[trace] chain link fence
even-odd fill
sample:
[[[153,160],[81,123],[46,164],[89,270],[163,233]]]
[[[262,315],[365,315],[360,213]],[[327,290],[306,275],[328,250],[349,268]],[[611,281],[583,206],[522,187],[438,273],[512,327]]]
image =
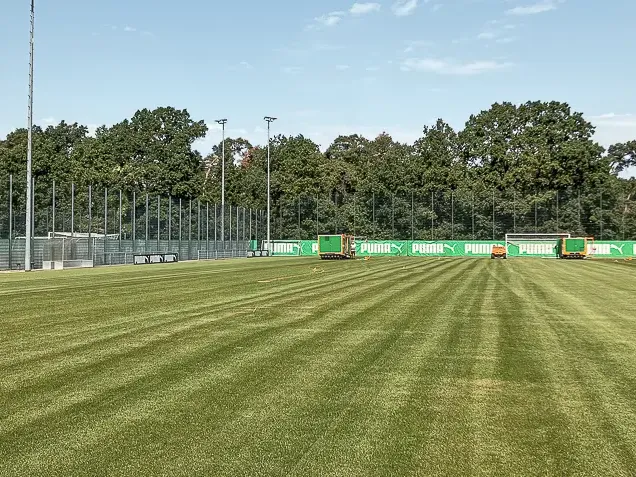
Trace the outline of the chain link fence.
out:
[[[266,217],[263,210],[230,205],[221,205],[195,199],[153,196],[149,194],[88,186],[80,188],[72,184],[35,184],[33,206],[33,268],[41,268],[44,260],[93,260],[95,265],[131,263],[134,253],[153,252],[178,252],[180,260],[227,258],[246,255],[251,240],[264,241]],[[24,267],[26,224],[26,207],[24,195],[15,193],[14,176],[9,176],[8,181],[0,186],[0,269],[19,269]]]
[[[575,236],[592,236],[600,240],[636,240],[636,202],[628,197],[618,197],[598,189],[572,189],[531,194],[523,194],[513,191],[483,190],[441,190],[423,193],[419,191],[392,194],[374,191],[347,195],[281,197],[276,201],[272,211],[272,236],[281,239],[309,240],[320,234],[348,233],[374,240],[502,240],[506,233],[570,233]]]

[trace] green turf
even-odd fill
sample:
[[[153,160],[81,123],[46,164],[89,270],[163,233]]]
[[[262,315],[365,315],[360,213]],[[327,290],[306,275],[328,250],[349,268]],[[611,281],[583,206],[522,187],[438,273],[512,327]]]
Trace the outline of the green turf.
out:
[[[311,259],[262,259],[0,275],[0,475],[59,476],[86,475],[250,475],[373,475],[628,476],[636,473],[636,268],[632,264],[596,261],[439,259],[384,259],[327,262]]]

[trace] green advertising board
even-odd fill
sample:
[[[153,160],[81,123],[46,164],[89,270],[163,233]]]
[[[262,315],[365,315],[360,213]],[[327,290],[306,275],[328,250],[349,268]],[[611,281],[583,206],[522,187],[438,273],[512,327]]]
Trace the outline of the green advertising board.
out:
[[[493,246],[502,246],[505,242],[489,241],[408,241],[409,256],[436,256],[459,257],[479,257],[490,256],[492,251]]]
[[[636,257],[636,241],[596,241],[588,244],[588,254],[593,257],[606,258],[632,258]]]
[[[460,257],[489,257],[494,245],[505,246],[505,241],[363,241],[356,243],[356,254],[361,257],[370,256]],[[597,241],[590,242],[588,252],[591,257],[606,258],[631,258],[636,257],[636,241]],[[556,256],[556,242],[534,241],[518,241],[508,244],[508,257],[524,257],[551,258]],[[272,256],[318,256],[318,245],[316,240],[291,241],[276,241],[272,243]]]

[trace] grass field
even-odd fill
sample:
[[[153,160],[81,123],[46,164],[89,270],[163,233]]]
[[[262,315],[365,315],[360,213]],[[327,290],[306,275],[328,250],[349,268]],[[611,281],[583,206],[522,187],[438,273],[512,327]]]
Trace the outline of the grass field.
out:
[[[594,261],[441,259],[375,259],[368,261],[323,262],[313,259],[267,259],[0,275],[0,475],[184,475],[312,475],[498,475],[502,476],[577,475],[610,477],[636,475],[636,267],[626,263]]]

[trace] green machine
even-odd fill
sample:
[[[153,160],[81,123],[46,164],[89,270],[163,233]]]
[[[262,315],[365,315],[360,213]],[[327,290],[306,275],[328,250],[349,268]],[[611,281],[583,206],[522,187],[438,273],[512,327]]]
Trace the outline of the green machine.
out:
[[[557,244],[557,257],[563,259],[585,259],[588,255],[588,245],[592,238],[559,238]]]
[[[355,243],[354,238],[350,235],[340,234],[342,235],[318,235],[318,254],[321,259],[346,259],[355,258]]]

